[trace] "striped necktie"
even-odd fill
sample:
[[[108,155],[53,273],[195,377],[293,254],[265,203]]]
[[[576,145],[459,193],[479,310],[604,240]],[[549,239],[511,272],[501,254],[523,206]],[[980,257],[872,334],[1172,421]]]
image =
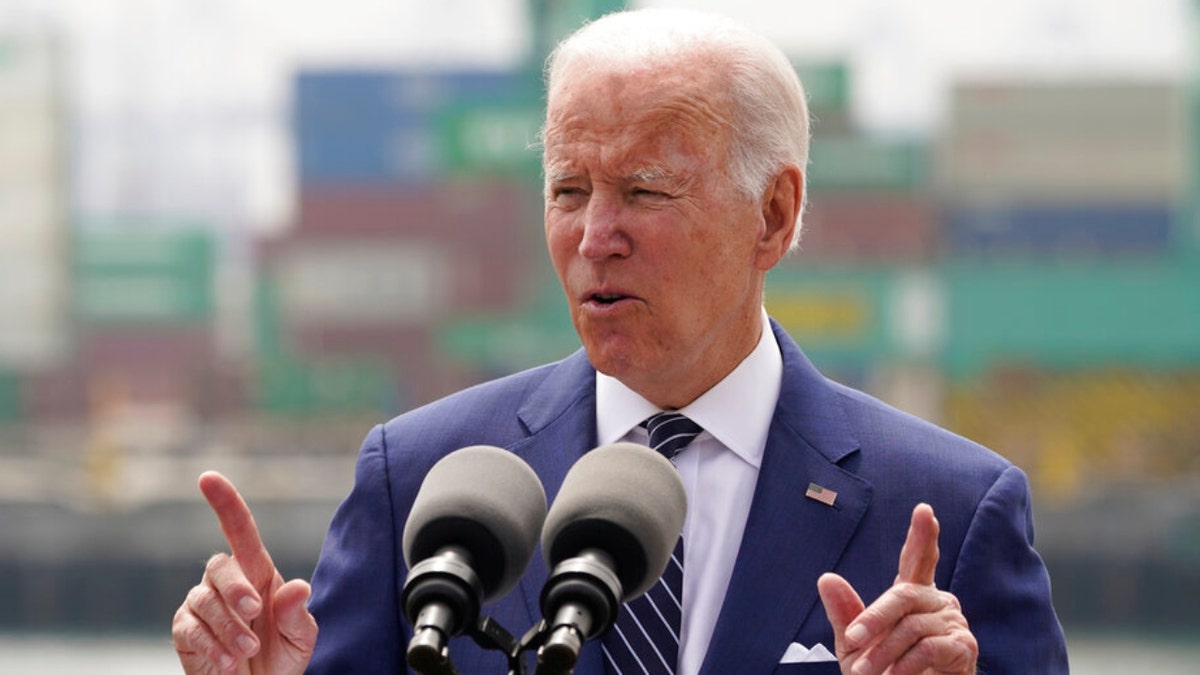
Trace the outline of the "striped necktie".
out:
[[[683,542],[681,537],[659,582],[642,596],[624,604],[614,625],[603,637],[603,651],[607,670],[610,675],[674,675],[677,665],[682,612]],[[658,413],[642,423],[649,430],[649,446],[670,460],[704,430],[696,423],[680,413]]]

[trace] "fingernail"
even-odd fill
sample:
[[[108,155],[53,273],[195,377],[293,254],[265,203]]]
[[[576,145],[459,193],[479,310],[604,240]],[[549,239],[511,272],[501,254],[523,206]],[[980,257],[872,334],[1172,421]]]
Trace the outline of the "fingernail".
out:
[[[233,670],[236,664],[234,658],[228,654],[222,654],[219,659],[219,664],[222,670],[227,671]]]
[[[851,671],[851,675],[866,675],[871,672],[871,664],[866,658],[862,658],[854,664]]]
[[[251,636],[247,634],[241,634],[236,639],[237,646],[241,652],[247,656],[252,656],[257,647],[257,641]]]
[[[867,629],[861,624],[855,624],[848,629],[845,634],[846,638],[852,645],[857,646],[861,645],[866,640],[868,633]]]
[[[250,596],[246,596],[241,599],[238,604],[238,610],[243,618],[252,618],[256,616],[260,608],[260,603],[254,598]]]

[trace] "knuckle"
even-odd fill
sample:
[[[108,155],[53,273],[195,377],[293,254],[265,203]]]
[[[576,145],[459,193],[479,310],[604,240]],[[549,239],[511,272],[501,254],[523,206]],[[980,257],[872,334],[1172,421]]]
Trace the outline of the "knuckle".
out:
[[[210,650],[213,645],[209,636],[202,625],[198,622],[193,622],[181,629],[180,634],[181,639],[176,638],[176,644],[189,646],[192,651],[201,651],[206,652]]]
[[[914,584],[908,583],[903,583],[896,586],[894,589],[897,596],[900,601],[907,605],[913,604],[919,600],[923,592],[922,588]]]
[[[193,587],[188,593],[186,600],[187,605],[197,611],[201,611],[212,606],[215,595],[212,589],[205,584],[200,584]]]
[[[205,566],[205,575],[210,576],[219,573],[222,568],[225,567],[229,558],[228,554],[222,553],[216,553],[207,560]]]
[[[961,612],[962,607],[960,602],[956,595],[942,590],[940,593],[946,605],[947,606],[957,612]]]
[[[913,646],[921,662],[927,664],[932,664],[936,662],[939,650],[937,643],[931,640],[925,639],[919,641]]]

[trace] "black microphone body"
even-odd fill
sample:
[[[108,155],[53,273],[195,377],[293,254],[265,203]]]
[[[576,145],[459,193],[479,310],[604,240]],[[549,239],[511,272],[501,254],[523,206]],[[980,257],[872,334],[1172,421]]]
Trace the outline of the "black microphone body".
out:
[[[478,620],[481,604],[507,593],[517,582],[531,558],[546,515],[546,497],[540,481],[530,467],[514,454],[492,446],[473,446],[450,453],[432,467],[422,483],[405,525],[402,544],[405,561],[410,570],[402,592],[402,607],[414,630],[407,652],[408,663],[421,673],[455,673],[449,661],[448,643],[451,638],[473,628]]]
[[[686,513],[687,496],[680,477],[672,463],[646,446],[630,443],[617,443],[592,450],[571,468],[549,513],[542,534],[543,553],[552,572],[541,593],[541,607],[549,635],[537,654],[546,671],[566,673],[573,668],[583,643],[606,632],[615,621],[621,602],[639,597],[655,584],[664,571],[682,529]]]

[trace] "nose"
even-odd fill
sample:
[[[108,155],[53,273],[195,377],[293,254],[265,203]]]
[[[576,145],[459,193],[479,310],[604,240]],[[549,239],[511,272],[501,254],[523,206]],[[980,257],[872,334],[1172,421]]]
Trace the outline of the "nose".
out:
[[[611,257],[624,257],[630,255],[632,247],[631,241],[626,230],[623,226],[622,210],[619,200],[608,198],[596,192],[589,200],[583,218],[583,231],[579,246],[579,254],[588,260],[600,260]]]

